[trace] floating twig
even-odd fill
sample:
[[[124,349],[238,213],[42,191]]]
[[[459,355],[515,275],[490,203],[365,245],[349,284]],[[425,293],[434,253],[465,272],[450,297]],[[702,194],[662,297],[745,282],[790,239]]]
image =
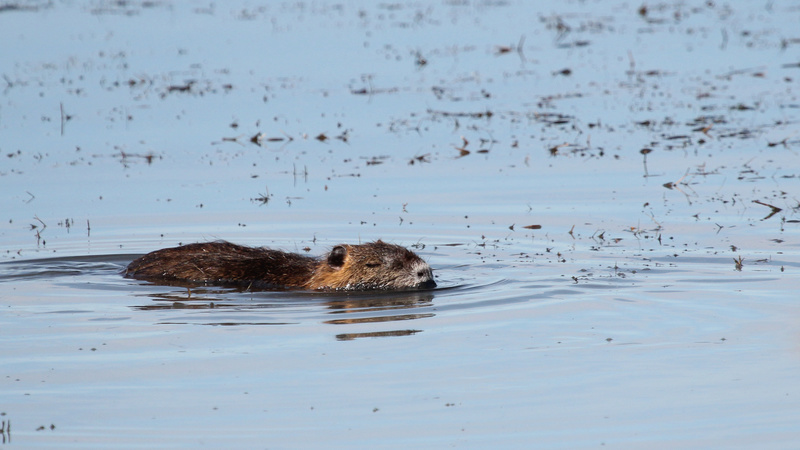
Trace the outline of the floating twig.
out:
[[[766,220],[770,218],[779,212],[783,210],[782,209],[773,205],[757,200],[753,200],[753,204],[754,203],[771,208],[771,212],[765,217],[761,220]]]

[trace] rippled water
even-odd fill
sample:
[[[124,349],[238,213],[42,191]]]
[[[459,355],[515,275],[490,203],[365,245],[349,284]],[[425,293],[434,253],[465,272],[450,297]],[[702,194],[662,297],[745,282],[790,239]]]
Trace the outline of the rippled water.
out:
[[[30,447],[458,447],[791,448],[800,438],[800,407],[797,309],[800,263],[798,143],[799,9],[788,2],[672,2],[656,4],[507,2],[363,3],[26,2],[0,5],[0,171],[0,432],[3,444]],[[167,286],[123,278],[121,273],[133,258],[158,248],[217,239],[320,255],[336,244],[382,239],[412,248],[432,265],[438,288],[429,291],[344,293]]]

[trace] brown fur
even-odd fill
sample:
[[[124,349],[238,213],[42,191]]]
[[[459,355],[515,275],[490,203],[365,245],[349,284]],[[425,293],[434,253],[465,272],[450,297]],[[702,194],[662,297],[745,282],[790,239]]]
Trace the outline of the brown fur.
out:
[[[256,288],[275,287],[295,287],[309,289],[326,289],[349,290],[425,288],[436,287],[429,265],[414,253],[400,246],[379,241],[357,245],[338,245],[320,259],[271,249],[242,246],[223,241],[191,244],[178,247],[158,250],[147,254],[131,262],[124,276],[138,279],[186,282],[219,285],[243,285]]]

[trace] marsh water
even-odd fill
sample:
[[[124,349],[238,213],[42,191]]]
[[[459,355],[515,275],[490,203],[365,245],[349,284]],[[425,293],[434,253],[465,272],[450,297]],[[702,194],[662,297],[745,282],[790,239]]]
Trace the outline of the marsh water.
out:
[[[307,2],[34,1],[0,3],[0,419],[3,445],[25,447],[296,447],[793,448],[800,439],[800,153],[800,7],[785,1],[683,2]],[[166,286],[123,278],[121,272],[133,258],[158,248],[218,239],[321,256],[334,245],[382,239],[411,248],[431,264],[439,287],[430,291],[342,293]]]

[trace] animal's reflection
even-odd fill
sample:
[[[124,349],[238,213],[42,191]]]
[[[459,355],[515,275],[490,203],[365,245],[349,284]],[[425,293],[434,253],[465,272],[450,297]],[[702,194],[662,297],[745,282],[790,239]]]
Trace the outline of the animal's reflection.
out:
[[[303,291],[282,291],[277,296],[275,292],[246,292],[212,287],[183,286],[188,289],[159,293],[149,293],[151,303],[132,307],[142,311],[191,310],[206,310],[213,315],[217,309],[220,313],[235,312],[239,315],[248,311],[260,311],[271,309],[278,313],[283,308],[307,307],[311,309],[322,305],[334,317],[322,323],[334,325],[350,325],[400,322],[434,317],[432,310],[434,295],[432,291],[407,291],[349,294],[329,293],[325,295]],[[423,330],[402,328],[397,330],[336,334],[336,340],[351,340],[359,338],[369,338],[413,335]],[[252,320],[242,321],[203,321],[203,325],[227,326],[248,325],[286,325],[301,322],[293,317],[283,317],[288,320],[257,322]],[[159,323],[178,324],[182,323],[189,324],[198,322],[177,320],[173,317],[168,321]],[[203,319],[211,318],[204,314]],[[251,296],[245,299],[243,294]]]

